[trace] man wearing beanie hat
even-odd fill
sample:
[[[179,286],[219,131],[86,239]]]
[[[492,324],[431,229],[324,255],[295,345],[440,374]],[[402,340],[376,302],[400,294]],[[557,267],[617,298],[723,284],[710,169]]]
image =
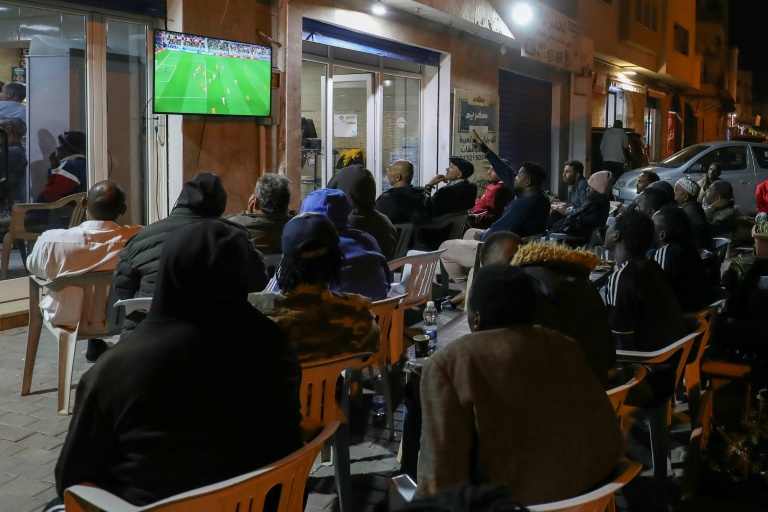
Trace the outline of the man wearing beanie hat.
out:
[[[218,175],[210,173],[199,173],[185,183],[173,209],[168,217],[151,224],[132,237],[121,251],[114,279],[115,291],[119,299],[128,299],[138,297],[153,297],[161,253],[165,240],[173,230],[201,218],[219,218],[226,208],[227,194]],[[263,256],[256,248],[249,234],[248,292],[263,290],[267,282],[266,269]],[[132,330],[146,315],[146,311],[135,311],[126,317],[123,329],[123,336]],[[243,226],[230,222],[234,226],[248,232]],[[188,278],[195,279],[195,275]]]
[[[697,200],[700,192],[700,188],[698,184],[687,177],[682,177],[674,184],[674,197],[677,204],[682,208],[693,224],[694,232],[699,249],[710,249],[713,245],[707,218],[702,206]]]
[[[328,216],[318,213],[302,212],[286,224],[282,234],[283,258],[276,277],[281,292],[263,292],[250,294],[249,300],[254,306],[284,329],[300,361],[317,360],[348,353],[374,352],[378,350],[380,335],[376,321],[370,309],[372,301],[362,295],[329,291],[329,287],[339,284],[344,258],[337,230]]]
[[[445,175],[438,174],[426,185],[424,195],[424,202],[427,209],[432,218],[448,214],[469,210],[474,206],[477,195],[477,188],[475,184],[469,182],[468,178],[474,173],[474,165],[467,160],[459,157],[452,157],[448,159],[450,163]],[[442,181],[450,185],[437,190],[433,196],[432,191]]]
[[[593,231],[605,225],[610,209],[609,195],[611,191],[612,175],[609,171],[602,171],[592,174],[588,181],[587,201],[577,208],[572,209],[565,218],[555,223],[548,233],[563,233],[574,238],[567,243],[575,246],[589,243]]]
[[[53,154],[49,156],[51,166],[47,180],[42,191],[34,201],[40,203],[47,203],[52,202],[72,194],[86,192],[87,188],[87,168],[86,155],[87,138],[85,133],[76,131],[68,131],[58,136],[58,143]]]

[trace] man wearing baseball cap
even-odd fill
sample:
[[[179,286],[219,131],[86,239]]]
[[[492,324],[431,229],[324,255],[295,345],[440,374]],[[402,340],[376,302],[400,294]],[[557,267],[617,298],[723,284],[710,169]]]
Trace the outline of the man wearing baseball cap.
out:
[[[426,207],[432,218],[448,214],[469,210],[474,206],[477,195],[477,188],[475,184],[469,182],[468,178],[474,173],[474,165],[467,160],[459,157],[449,157],[450,164],[445,175],[438,174],[425,186],[424,201]],[[450,185],[437,190],[433,196],[432,191],[440,182],[445,182]]]
[[[87,169],[86,156],[87,138],[85,133],[77,131],[67,131],[57,137],[59,142],[54,152],[49,157],[51,168],[42,192],[38,196],[35,202],[42,203],[52,202],[71,194],[86,192],[87,188]]]
[[[591,175],[588,182],[587,200],[580,206],[571,210],[567,216],[554,224],[548,233],[563,233],[570,236],[574,239],[569,241],[569,245],[582,245],[590,241],[593,231],[605,225],[610,209],[609,193],[611,193],[612,173],[608,171],[600,171]]]
[[[340,238],[332,221],[325,214],[305,212],[294,217],[285,225],[282,235],[283,259],[275,276],[281,292],[262,292],[250,294],[248,299],[258,309],[282,327],[288,335],[289,341],[300,361],[316,360],[348,353],[374,352],[378,350],[380,335],[376,320],[370,311],[371,300],[359,294],[331,292],[328,287],[339,282],[344,261],[344,256],[340,247]]]

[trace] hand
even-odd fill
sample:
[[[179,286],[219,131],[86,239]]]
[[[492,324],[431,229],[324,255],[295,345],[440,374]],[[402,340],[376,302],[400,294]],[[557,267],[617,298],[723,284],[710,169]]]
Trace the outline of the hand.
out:
[[[246,209],[246,213],[249,214],[256,214],[258,210],[256,198],[252,195],[251,195],[248,201],[248,204]]]
[[[434,186],[442,182],[446,182],[446,177],[443,175],[437,174],[433,179],[428,182],[427,186]]]
[[[728,202],[728,201],[722,198],[719,198],[716,200],[711,204],[709,206],[714,209],[720,209],[726,206]]]
[[[475,130],[473,128],[472,133],[472,144],[475,149],[480,151],[484,153],[489,153],[489,148],[482,140]]]
[[[568,204],[564,203],[560,203],[558,204],[553,206],[553,207],[556,211],[562,215],[567,215]]]
[[[48,159],[52,169],[55,169],[59,167],[61,163],[59,159],[56,157],[56,153],[55,151],[49,155]]]

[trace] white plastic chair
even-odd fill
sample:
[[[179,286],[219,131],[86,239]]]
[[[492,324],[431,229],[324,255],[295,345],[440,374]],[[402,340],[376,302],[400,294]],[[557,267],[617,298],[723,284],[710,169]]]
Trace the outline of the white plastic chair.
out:
[[[641,463],[624,459],[619,462],[615,470],[615,480],[592,491],[574,498],[545,504],[535,505],[527,507],[530,512],[615,512],[614,494],[627,484],[638,474],[642,467]]]
[[[143,310],[148,312],[150,310],[152,299],[152,297],[135,297],[137,298],[119,300],[113,305],[116,307],[124,307],[126,316],[137,310]]]
[[[447,249],[442,249],[430,252],[409,251],[409,255],[389,262],[389,269],[393,272],[402,268],[402,280],[398,286],[393,285],[393,292],[398,293],[405,293],[405,297],[394,314],[390,340],[390,361],[394,362],[398,361],[404,349],[403,336],[404,310],[422,305],[431,299],[433,284],[441,254]]]
[[[393,321],[394,313],[398,308],[405,295],[404,294],[374,302],[373,301],[371,308],[372,313],[377,317],[377,321],[380,332],[380,338],[379,351],[365,362],[365,366],[370,369],[373,365],[378,365],[382,380],[387,407],[386,408],[386,419],[389,432],[389,440],[394,439],[394,426],[392,398],[388,367],[390,350],[390,335]]]
[[[124,315],[120,309],[113,307],[116,300],[112,289],[113,271],[104,271],[64,277],[49,281],[29,275],[30,294],[30,317],[21,395],[29,395],[36,357],[43,325],[51,331],[58,341],[58,413],[64,415],[69,414],[71,385],[75,354],[76,341],[84,339],[106,337],[120,334]],[[83,289],[83,299],[80,305],[71,305],[80,309],[80,320],[73,330],[54,325],[44,319],[39,305],[43,295],[43,287],[55,292],[68,287],[79,287]]]
[[[724,298],[715,302],[706,308],[697,313],[696,317],[704,323],[703,333],[699,341],[698,347],[694,347],[697,352],[691,352],[684,370],[684,377],[689,406],[689,415],[692,421],[697,417],[701,399],[701,359],[708,345],[711,334],[712,326],[719,314],[725,302]]]
[[[341,399],[348,402],[348,380],[352,370],[361,370],[364,365],[363,360],[375,355],[369,352],[357,354],[339,356],[331,359],[302,363],[302,378],[300,390],[301,411],[303,416],[317,423],[341,422],[333,437],[334,469],[339,496],[340,512],[352,512],[349,440],[349,428],[343,411],[336,400],[336,384],[341,373],[345,371],[345,384]]]
[[[323,444],[334,432],[340,423],[336,421],[327,424],[323,430],[309,443],[295,452],[267,466],[252,472],[217,483],[179,494],[149,505],[140,507],[132,505],[104,490],[86,485],[76,485],[65,490],[64,499],[67,512],[89,512],[95,510],[101,510],[113,512],[137,512],[142,511],[175,512],[201,511],[212,512],[225,512],[262,511],[267,492],[277,486],[281,486],[280,499],[278,506],[279,512],[301,512],[303,508],[304,491],[309,472]]]
[[[680,380],[695,338],[703,334],[704,326],[700,320],[697,330],[666,347],[653,352],[626,351],[616,350],[617,361],[621,362],[645,364],[659,364],[667,361],[680,352],[680,357],[676,368],[674,384],[667,400],[658,407],[650,408],[634,407],[624,404],[625,415],[633,414],[641,411],[648,418],[654,475],[657,489],[660,493],[667,478],[667,469],[671,467],[671,456],[669,446],[669,409],[674,388]]]

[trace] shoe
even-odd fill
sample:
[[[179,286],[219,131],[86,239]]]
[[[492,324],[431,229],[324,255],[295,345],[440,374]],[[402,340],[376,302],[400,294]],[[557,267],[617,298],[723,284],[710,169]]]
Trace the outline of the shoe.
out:
[[[457,309],[456,305],[452,302],[452,298],[450,297],[446,297],[448,298],[443,299],[440,304],[440,309],[441,311],[448,310],[457,310]]]
[[[86,360],[92,363],[96,362],[99,357],[107,350],[108,346],[104,340],[100,339],[89,339],[86,354]]]

